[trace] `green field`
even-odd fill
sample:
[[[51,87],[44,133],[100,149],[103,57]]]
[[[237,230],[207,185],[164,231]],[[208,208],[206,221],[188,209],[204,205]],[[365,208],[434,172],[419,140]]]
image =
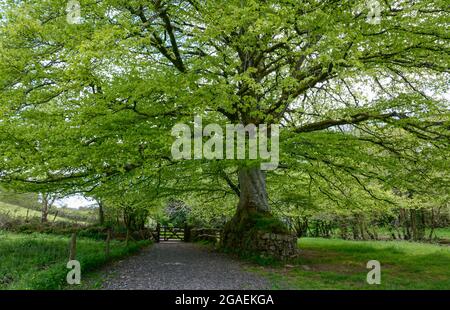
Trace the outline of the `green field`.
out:
[[[39,211],[3,202],[0,201],[0,214],[7,214],[9,217],[21,219],[26,219],[28,215],[28,219],[37,218],[41,219],[41,212]],[[76,210],[66,208],[58,210],[58,215],[52,214],[48,214],[48,222],[71,222],[83,225],[89,224],[85,221],[77,221],[71,218],[62,216],[61,214],[77,215],[82,216],[86,218],[93,218],[92,211],[84,210]]]
[[[65,266],[68,260],[69,237],[41,234],[19,234],[0,231],[0,289],[60,289],[65,287],[66,275],[68,271]],[[130,242],[127,248],[124,242],[112,241],[110,247],[110,257],[106,258],[104,250],[105,246],[105,242],[84,238],[78,238],[77,243],[77,254],[76,259],[81,262],[82,274],[82,282],[84,275],[113,259],[121,258],[137,251],[144,246],[148,245],[149,241]]]
[[[444,228],[438,228],[434,229],[433,239],[435,237],[440,240],[448,240],[450,243],[450,230],[449,226]],[[385,228],[379,228],[377,229],[378,237],[379,237],[383,239],[389,239],[391,238],[391,234],[389,230]],[[425,230],[425,237],[428,239],[431,231],[428,227]]]
[[[450,228],[437,228],[436,231],[436,235],[439,239],[443,239],[448,240],[450,241]]]
[[[294,263],[266,267],[251,267],[250,270],[255,271],[268,277],[275,289],[408,289],[450,289],[450,247],[431,244],[395,241],[351,241],[336,239],[304,238],[299,240],[300,256]],[[381,265],[381,285],[369,285],[366,281],[367,272],[366,263],[370,260],[378,260]]]

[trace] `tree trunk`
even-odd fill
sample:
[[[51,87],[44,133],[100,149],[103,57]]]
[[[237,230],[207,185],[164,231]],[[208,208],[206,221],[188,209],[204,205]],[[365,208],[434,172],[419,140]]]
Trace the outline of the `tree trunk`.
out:
[[[56,200],[57,196],[55,195],[52,196],[50,193],[43,193],[42,196],[42,200],[41,219],[41,223],[45,223],[49,220],[48,219],[49,210]]]
[[[240,197],[236,212],[233,218],[224,226],[222,241],[222,246],[229,250],[241,253],[248,252],[266,252],[264,248],[263,240],[260,240],[262,235],[267,234],[288,234],[287,228],[276,218],[271,215],[267,196],[265,173],[258,167],[244,167],[239,170],[239,189]],[[284,252],[284,249],[277,249],[278,252]]]
[[[252,168],[241,168],[239,171],[240,198],[237,213],[250,210],[260,212],[270,212],[266,188],[265,172],[261,171],[259,167],[254,167]]]

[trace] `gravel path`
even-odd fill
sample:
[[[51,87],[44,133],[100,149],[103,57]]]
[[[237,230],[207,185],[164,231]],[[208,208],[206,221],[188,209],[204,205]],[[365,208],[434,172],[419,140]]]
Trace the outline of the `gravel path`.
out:
[[[161,242],[154,245],[137,255],[114,264],[107,272],[107,277],[103,284],[103,289],[148,289],[152,290],[179,289],[193,290],[202,289],[269,289],[268,280],[256,274],[244,270],[241,262],[235,260],[223,254],[212,252],[204,247],[192,243],[176,242]]]

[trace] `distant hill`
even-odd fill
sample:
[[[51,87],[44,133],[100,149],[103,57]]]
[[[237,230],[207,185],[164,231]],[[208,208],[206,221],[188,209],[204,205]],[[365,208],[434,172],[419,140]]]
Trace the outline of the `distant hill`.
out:
[[[60,221],[69,222],[76,222],[80,224],[86,224],[93,223],[97,220],[96,211],[95,209],[87,209],[79,210],[75,209],[63,208],[52,207],[48,217],[48,222],[62,222]],[[33,208],[29,208],[21,206],[0,201],[0,214],[6,214],[11,217],[19,218],[23,219],[40,218],[41,216],[41,212]]]

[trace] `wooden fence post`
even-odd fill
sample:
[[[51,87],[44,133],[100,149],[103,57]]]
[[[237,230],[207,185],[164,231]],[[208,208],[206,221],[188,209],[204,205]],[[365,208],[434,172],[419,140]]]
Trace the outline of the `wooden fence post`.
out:
[[[127,228],[126,233],[126,246],[128,247],[129,244],[130,232],[129,228]]]
[[[108,229],[107,234],[105,250],[105,256],[108,258],[110,254],[110,247],[111,233],[111,229]]]
[[[71,237],[70,244],[69,256],[69,260],[75,260],[76,256],[76,232],[74,232]]]
[[[54,222],[55,222],[58,215],[58,210],[57,210],[54,216],[53,221]]]
[[[160,241],[160,233],[161,227],[159,223],[157,223],[157,228],[156,226],[157,233],[156,242],[159,243]]]
[[[186,242],[190,242],[191,241],[190,232],[190,228],[188,224],[186,222],[185,224],[184,231],[184,235],[183,239],[185,239],[182,241]]]

